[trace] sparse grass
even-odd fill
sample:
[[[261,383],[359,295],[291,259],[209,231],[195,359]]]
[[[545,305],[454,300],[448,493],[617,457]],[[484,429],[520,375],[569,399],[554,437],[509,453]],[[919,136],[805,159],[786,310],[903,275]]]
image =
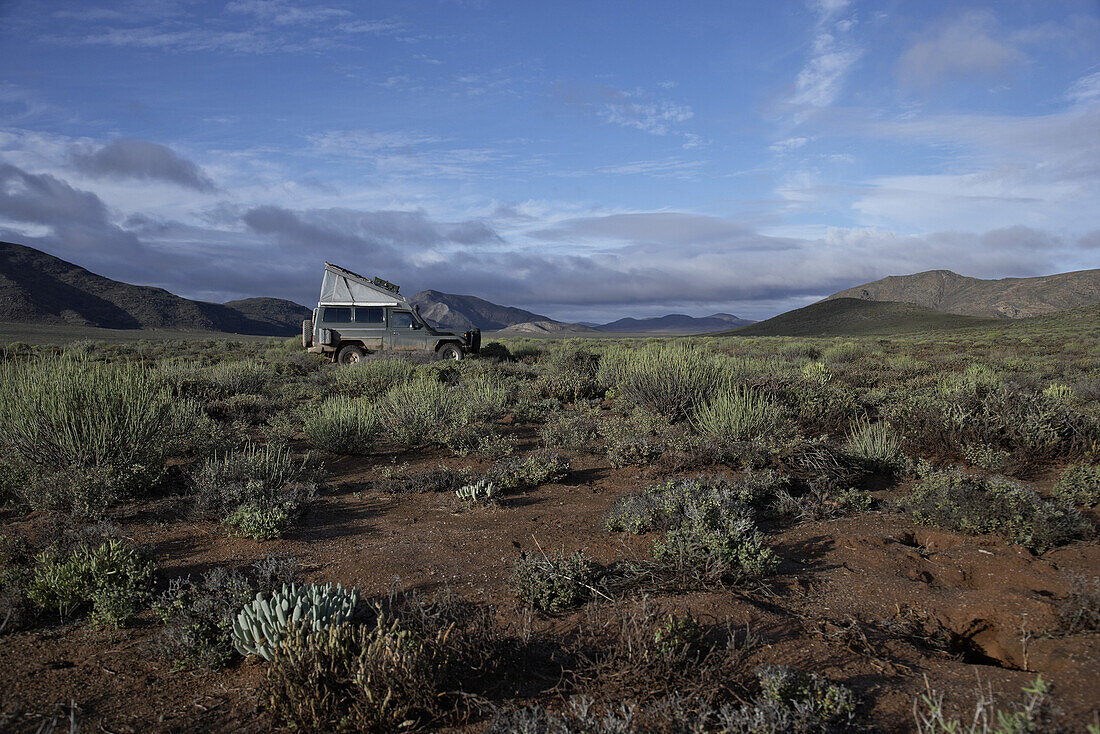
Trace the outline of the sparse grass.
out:
[[[1060,731],[1053,721],[1052,702],[1050,695],[1050,686],[1038,675],[1035,680],[1023,689],[1024,700],[1009,710],[997,708],[995,700],[989,688],[978,687],[979,696],[972,714],[959,719],[951,716],[945,709],[943,694],[934,690],[926,680],[926,691],[914,704],[914,717],[917,734],[1023,734],[1029,732]]]

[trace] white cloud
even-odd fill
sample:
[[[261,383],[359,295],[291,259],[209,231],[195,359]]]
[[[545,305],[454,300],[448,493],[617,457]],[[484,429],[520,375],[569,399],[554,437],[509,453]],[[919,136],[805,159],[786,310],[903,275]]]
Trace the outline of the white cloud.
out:
[[[897,69],[899,79],[904,83],[924,88],[929,88],[961,78],[1000,78],[1027,59],[1025,55],[1004,36],[994,15],[986,11],[969,11],[939,25],[912,44],[901,56]]]
[[[685,122],[693,117],[694,113],[690,106],[679,104],[666,99],[655,98],[640,90],[630,92],[611,89],[605,89],[606,100],[597,110],[597,114],[607,122],[637,129],[654,135],[667,135],[674,129],[677,123]]]
[[[1100,72],[1095,72],[1079,79],[1071,86],[1067,92],[1067,99],[1074,102],[1090,102],[1100,100]]]
[[[820,108],[832,105],[841,95],[846,74],[862,55],[862,51],[846,38],[856,22],[851,18],[837,18],[838,14],[847,9],[849,4],[846,0],[818,0],[811,5],[818,17],[816,22],[810,57],[795,79],[795,90],[788,100],[790,104],[804,108]],[[804,110],[795,116],[800,122],[807,117]]]

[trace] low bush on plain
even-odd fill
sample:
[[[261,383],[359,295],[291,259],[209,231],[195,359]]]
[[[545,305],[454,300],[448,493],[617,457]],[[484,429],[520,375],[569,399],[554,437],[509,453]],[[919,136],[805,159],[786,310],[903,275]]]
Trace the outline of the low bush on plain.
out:
[[[778,567],[779,559],[766,545],[752,518],[753,490],[760,491],[749,483],[741,484],[719,480],[677,480],[651,486],[644,491],[620,498],[609,512],[605,522],[609,530],[625,530],[637,533],[652,530],[665,530],[665,536],[654,543],[653,555],[657,565],[654,571],[661,575],[677,578],[683,583],[691,583],[691,579],[732,582],[769,575]]]
[[[1092,506],[1100,504],[1100,465],[1080,464],[1065,468],[1053,488],[1053,494],[1060,500],[1079,506]]]
[[[539,611],[547,613],[560,613],[580,605],[589,599],[600,574],[600,568],[581,550],[566,556],[562,550],[553,555],[541,553],[523,552],[515,563],[508,580],[509,587],[516,596]]]
[[[243,450],[209,458],[192,475],[198,510],[221,518],[234,533],[258,539],[277,537],[289,527],[315,495],[323,476],[323,467],[309,456],[297,461],[287,448],[278,446],[249,446]]]
[[[617,395],[643,408],[667,417],[671,421],[682,421],[691,416],[699,406],[705,403],[721,390],[728,388],[729,377],[720,356],[687,344],[677,343],[634,350],[619,359],[607,358],[607,364],[601,372],[601,379],[614,388]]]
[[[143,609],[150,596],[153,564],[144,560],[137,551],[120,540],[108,540],[97,546],[81,545],[69,553],[44,552],[36,558],[36,567],[26,589],[27,597],[40,608],[57,613],[63,619],[85,610],[90,610],[90,620],[94,626],[121,626]]]
[[[171,579],[168,588],[153,606],[165,626],[158,638],[158,650],[178,669],[193,667],[215,669],[225,666],[233,657],[232,622],[237,613],[253,598],[253,587],[242,573],[219,567],[206,572],[197,582],[189,577]]]
[[[1074,508],[1045,500],[1029,487],[1002,477],[972,477],[958,472],[934,473],[926,477],[914,488],[904,504],[915,521],[973,534],[996,533],[1003,535],[1009,542],[1026,547],[1037,554],[1084,536],[1088,531],[1088,524]]]
[[[33,361],[0,365],[0,453],[29,470],[37,479],[21,496],[35,510],[97,517],[122,499],[146,491],[161,477],[169,446],[166,432],[172,421],[172,401],[153,376],[136,366],[107,364],[69,357],[51,357]]]
[[[458,489],[474,481],[473,471],[466,469],[452,469],[445,466],[440,466],[434,469],[408,475],[396,475],[379,480],[378,485],[381,490],[392,494],[419,493],[453,493]]]
[[[440,434],[443,428],[458,415],[459,403],[455,392],[449,387],[435,380],[420,379],[405,383],[388,391],[378,404],[379,414],[390,438],[400,446],[411,447],[424,443]]]
[[[998,709],[990,688],[978,687],[978,698],[972,714],[961,719],[952,716],[945,710],[943,694],[934,690],[926,683],[926,691],[914,704],[915,727],[918,734],[1022,734],[1030,732],[1055,732],[1064,730],[1055,723],[1054,705],[1050,695],[1050,686],[1038,675],[1033,682],[1023,688],[1024,698],[1010,709]]]
[[[432,603],[404,593],[375,608],[374,623],[363,625],[344,623],[314,635],[299,627],[291,630],[270,664],[261,689],[260,701],[283,724],[303,730],[386,732],[425,728],[459,715],[466,707],[462,691],[479,691],[487,680],[491,680],[508,655],[492,609],[447,599]]]
[[[598,453],[601,449],[602,443],[600,439],[598,412],[586,410],[553,413],[547,418],[539,432],[540,438],[546,447],[588,453]]]
[[[883,422],[873,423],[861,421],[849,432],[846,446],[848,454],[872,469],[885,472],[901,472],[906,464],[906,458],[902,451],[900,443],[889,424]]]
[[[561,481],[567,476],[571,468],[569,459],[554,452],[544,451],[536,451],[523,456],[506,458],[494,464],[487,473],[487,478],[503,491],[510,491],[536,487],[542,484]]]
[[[739,387],[732,390],[718,393],[715,397],[694,412],[693,424],[697,431],[704,435],[728,441],[738,441],[758,439],[780,438],[787,430],[785,411],[782,407],[762,392],[746,387]]]
[[[318,448],[335,454],[358,455],[369,453],[378,437],[381,426],[381,421],[375,406],[367,400],[342,397],[334,397],[325,401],[307,414],[304,425],[304,430],[311,444]]]
[[[363,398],[372,399],[377,398],[394,388],[412,380],[416,369],[410,362],[396,359],[375,358],[362,360],[356,364],[344,366],[329,371],[326,375],[329,386],[332,391],[351,398]]]

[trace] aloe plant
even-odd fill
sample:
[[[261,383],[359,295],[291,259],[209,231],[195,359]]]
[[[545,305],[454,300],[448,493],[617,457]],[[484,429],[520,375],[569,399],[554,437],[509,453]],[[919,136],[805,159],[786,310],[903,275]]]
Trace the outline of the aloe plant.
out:
[[[357,589],[346,590],[340,584],[302,585],[291,583],[274,592],[269,599],[261,593],[239,613],[233,624],[232,635],[234,646],[242,655],[258,655],[270,661],[289,627],[304,624],[317,633],[336,624],[348,621],[354,612],[359,599]]]

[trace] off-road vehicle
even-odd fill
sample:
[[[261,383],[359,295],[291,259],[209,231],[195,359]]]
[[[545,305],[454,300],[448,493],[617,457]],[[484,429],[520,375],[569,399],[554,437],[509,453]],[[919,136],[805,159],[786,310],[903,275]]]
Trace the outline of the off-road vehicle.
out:
[[[319,301],[312,318],[304,320],[302,332],[303,345],[311,352],[326,354],[341,364],[356,363],[367,354],[378,351],[413,352],[433,352],[446,359],[461,360],[466,354],[476,354],[480,351],[481,335],[479,328],[460,334],[435,329],[419,316],[419,308],[411,306],[399,293],[399,287],[379,278],[367,278],[326,262]]]

